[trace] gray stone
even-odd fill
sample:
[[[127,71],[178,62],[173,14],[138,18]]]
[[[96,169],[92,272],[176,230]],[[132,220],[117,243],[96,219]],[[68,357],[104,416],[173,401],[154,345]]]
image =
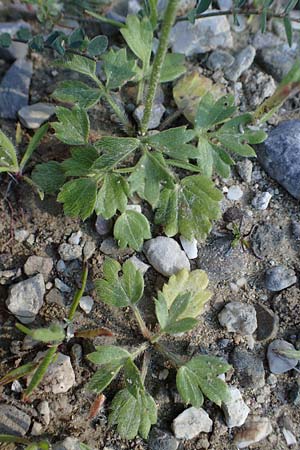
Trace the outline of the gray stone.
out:
[[[221,50],[214,50],[210,55],[207,61],[207,66],[210,70],[214,71],[222,69],[225,69],[229,67],[234,63],[235,59],[231,54],[225,51]]]
[[[291,225],[292,233],[294,238],[298,241],[300,240],[300,222],[293,220],[292,219]]]
[[[227,10],[231,9],[233,5],[232,0],[217,0],[218,5],[221,10]]]
[[[188,259],[185,253],[181,249],[178,243],[173,239],[166,237],[160,236],[153,239],[148,240],[144,245],[143,249],[146,256],[150,264],[160,273],[165,276],[169,277],[175,274],[182,269],[186,268],[186,269],[190,270],[190,264]]]
[[[135,265],[135,267],[139,270],[140,270],[143,275],[145,274],[150,267],[150,265],[146,264],[142,261],[139,259],[138,259],[135,255],[128,259]]]
[[[212,431],[212,425],[213,423],[209,416],[205,410],[201,408],[190,407],[181,413],[173,422],[172,426],[176,439],[192,439],[197,436],[202,432],[208,433]]]
[[[228,200],[235,201],[237,201],[241,199],[243,195],[243,192],[241,188],[237,185],[234,185],[229,188],[227,195]]]
[[[24,281],[19,282],[11,287],[8,298],[6,302],[7,307],[11,313],[13,313],[22,323],[27,324],[33,322],[43,303],[43,299],[45,292],[45,283],[42,275],[39,274]]]
[[[16,42],[12,42],[9,48],[0,48],[0,59],[3,59],[9,62],[26,57],[28,52],[28,45],[25,43]],[[0,34],[7,33],[11,35],[11,37],[15,37],[16,33],[22,28],[26,28],[30,30],[31,28],[29,24],[22,20],[12,22],[5,22],[0,23]]]
[[[58,251],[60,256],[63,261],[70,261],[76,259],[80,259],[82,255],[82,247],[78,245],[73,245],[68,243],[64,243],[59,246],[59,247]]]
[[[68,243],[72,245],[79,245],[81,241],[82,236],[82,232],[83,231],[79,230],[76,232],[72,233],[70,237],[68,239]]]
[[[245,388],[253,387],[257,388],[265,386],[265,373],[263,364],[262,360],[261,360],[246,350],[240,349],[236,347],[231,355],[231,361],[235,369],[235,372],[239,380],[241,386]]]
[[[233,64],[226,70],[224,74],[227,79],[234,82],[238,80],[241,75],[248,69],[249,69],[253,62],[256,54],[255,48],[251,45],[249,45],[240,52],[237,55]]]
[[[70,357],[59,352],[57,357],[54,362],[50,364],[44,377],[40,385],[44,392],[56,394],[68,392],[75,384],[75,374],[71,362]],[[34,360],[39,361],[45,356],[46,352],[39,352]],[[27,386],[31,382],[32,376],[27,376]]]
[[[65,262],[61,259],[57,261],[56,267],[57,271],[62,273],[65,272],[66,268],[66,266]]]
[[[119,247],[116,241],[111,237],[104,239],[100,246],[100,251],[106,255],[115,257],[119,257],[132,254],[134,250],[127,248],[123,249],[119,248]]]
[[[25,241],[28,237],[30,233],[28,230],[24,229],[17,229],[19,230],[15,230],[14,236],[15,240],[21,243]]]
[[[189,259],[193,259],[197,258],[198,254],[198,244],[196,239],[194,237],[192,240],[188,240],[182,236],[180,236],[180,242],[184,251]]]
[[[187,21],[178,22],[172,29],[170,35],[170,42],[173,52],[178,53],[182,53],[188,56],[204,53],[215,49],[219,47],[226,48],[231,48],[233,45],[233,41],[230,29],[230,24],[225,16],[221,16],[217,17],[212,17],[201,19],[197,19],[194,25]]]
[[[273,258],[274,253],[278,254],[278,252],[283,245],[286,240],[286,237],[281,229],[269,223],[264,223],[256,228],[251,235],[251,243],[254,253],[257,257],[264,258]]]
[[[266,191],[258,194],[254,197],[252,201],[252,205],[255,209],[260,210],[265,210],[268,208],[270,201],[273,195]]]
[[[24,436],[28,431],[31,423],[31,419],[29,415],[24,412],[13,406],[0,403],[0,434],[8,434],[16,436]]]
[[[70,437],[68,437],[62,441],[57,442],[59,443],[53,444],[52,445],[52,450],[81,450],[80,446],[80,442],[78,439]]]
[[[105,219],[100,215],[98,215],[96,220],[95,227],[97,232],[100,236],[104,236],[109,234],[111,232],[113,224],[113,221],[110,219]]]
[[[93,255],[94,254],[96,249],[96,245],[94,241],[89,240],[84,244],[83,251],[83,255],[85,259],[86,260],[90,259]]]
[[[49,404],[48,401],[43,401],[38,404],[37,408],[38,414],[39,412],[39,417],[45,425],[49,425],[51,417],[50,412]]]
[[[50,303],[55,303],[60,305],[62,306],[66,305],[64,303],[64,298],[60,291],[56,288],[53,288],[47,293],[46,298],[47,303],[52,304]]]
[[[268,174],[287,190],[292,196],[299,200],[300,198],[300,120],[291,120],[282,122],[269,133],[266,141],[259,146],[259,150],[257,153],[258,159]]]
[[[271,310],[267,307],[263,305],[259,304],[255,305],[257,321],[257,325],[256,340],[258,341],[262,341],[274,338],[277,334],[279,323],[279,319],[277,315]]]
[[[235,302],[229,302],[223,309],[219,314],[218,317],[220,324],[224,327],[230,332],[234,332],[238,333],[242,335],[250,335],[254,333],[257,327],[257,323],[256,314],[255,308],[251,305],[243,303]]]
[[[158,428],[154,427],[151,431],[149,437],[148,445],[150,450],[177,450],[179,443],[174,437],[171,433],[162,430]]]
[[[269,291],[276,292],[280,291],[287,288],[291,286],[297,282],[297,278],[295,273],[293,269],[290,269],[281,265],[280,265],[268,268],[265,274],[265,286]]]
[[[222,409],[224,413],[227,426],[230,428],[242,426],[245,422],[247,418],[250,411],[249,407],[245,403],[239,390],[235,387],[229,386],[230,395],[230,399],[227,401],[222,403]]]
[[[48,257],[44,257],[32,255],[27,260],[24,266],[24,271],[28,276],[40,273],[43,275],[44,279],[47,279],[53,267],[53,262],[52,258]]]
[[[32,74],[32,62],[24,59],[19,59],[11,66],[2,79],[0,86],[0,117],[6,119],[16,119],[17,113],[20,109],[28,104],[29,92],[30,85]]]
[[[281,351],[295,351],[295,347],[290,343],[284,340],[278,339],[272,342],[268,347],[267,355],[270,371],[274,374],[281,374],[286,372],[296,367],[298,363],[298,359],[291,359],[278,353]]]
[[[239,449],[247,448],[251,445],[261,441],[267,437],[273,430],[269,419],[264,417],[256,417],[258,416],[249,418],[246,422],[243,430],[239,430],[236,434],[234,439],[234,443],[237,447]]]
[[[24,127],[31,129],[36,129],[40,127],[44,123],[49,120],[51,116],[55,114],[55,106],[48,104],[40,102],[29,106],[25,106],[18,111],[18,115],[20,120]]]
[[[154,103],[151,113],[148,127],[151,131],[151,129],[157,129],[160,124],[162,118],[166,110],[163,104],[159,103],[160,104]],[[137,121],[140,124],[142,120],[145,108],[144,105],[139,105],[135,110],[133,114],[134,117]]]
[[[279,37],[274,34],[270,32],[261,33],[259,30],[254,36],[252,41],[252,45],[258,50],[264,49],[265,48],[278,46],[282,44],[283,44],[283,42]]]
[[[55,287],[60,291],[64,293],[68,293],[71,292],[71,288],[61,280],[59,278],[55,278],[54,283],[55,283]]]
[[[43,432],[43,425],[36,421],[34,421],[31,430],[31,435],[34,436],[40,436]]]
[[[250,184],[252,177],[253,164],[251,160],[247,159],[243,159],[242,161],[237,162],[236,166],[237,168],[238,173],[242,180]]]
[[[80,301],[80,303],[79,303],[82,310],[87,314],[89,314],[93,308],[94,302],[93,298],[89,296],[83,296]]]
[[[278,81],[281,81],[283,77],[287,74],[294,64],[296,60],[299,55],[299,51],[295,45],[290,48],[288,44],[286,43],[276,46],[275,42],[273,47],[260,49],[257,53],[257,59],[261,66]]]

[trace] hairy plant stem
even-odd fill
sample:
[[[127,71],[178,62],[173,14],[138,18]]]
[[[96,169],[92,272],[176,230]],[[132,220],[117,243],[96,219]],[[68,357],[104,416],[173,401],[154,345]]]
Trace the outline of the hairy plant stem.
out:
[[[132,311],[133,311],[138,324],[141,332],[143,336],[146,340],[151,342],[152,335],[141,315],[139,310],[137,306],[133,305],[135,306],[132,306]]]
[[[134,359],[138,357],[139,355],[143,353],[149,348],[150,344],[150,342],[145,342],[139,346],[132,354],[131,352],[131,357]]]
[[[159,41],[159,45],[154,59],[150,77],[148,89],[145,106],[144,114],[141,123],[141,127],[140,131],[142,135],[145,135],[148,129],[150,119],[155,95],[158,84],[160,79],[161,71],[164,61],[168,46],[169,40],[169,36],[171,28],[174,23],[176,16],[177,7],[179,3],[179,0],[169,0],[165,13]]]
[[[85,262],[83,267],[81,283],[82,283],[81,288],[76,291],[73,301],[71,305],[70,310],[68,316],[68,320],[71,321],[73,320],[75,314],[78,307],[80,301],[84,293],[86,287],[88,272],[88,266],[86,262]]]
[[[184,361],[174,353],[165,348],[165,346],[157,342],[153,344],[154,348],[166,358],[171,363],[173,367],[177,369],[181,367],[184,363]]]

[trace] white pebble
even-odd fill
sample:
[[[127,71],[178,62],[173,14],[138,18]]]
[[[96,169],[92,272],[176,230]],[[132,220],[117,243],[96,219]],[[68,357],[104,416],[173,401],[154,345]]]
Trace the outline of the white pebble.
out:
[[[83,296],[80,301],[80,303],[79,303],[82,310],[87,314],[89,314],[91,311],[93,307],[94,301],[92,297],[88,296]]]
[[[268,192],[264,192],[255,196],[252,201],[252,205],[255,209],[260,210],[265,210],[267,209],[269,204],[272,197],[272,195]]]
[[[227,194],[227,198],[232,201],[237,201],[241,199],[243,195],[243,193],[242,189],[238,186],[236,185],[234,185],[230,187]]]
[[[192,240],[188,240],[182,236],[180,236],[180,241],[183,249],[189,259],[193,259],[197,258],[198,254],[197,241],[194,237]]]

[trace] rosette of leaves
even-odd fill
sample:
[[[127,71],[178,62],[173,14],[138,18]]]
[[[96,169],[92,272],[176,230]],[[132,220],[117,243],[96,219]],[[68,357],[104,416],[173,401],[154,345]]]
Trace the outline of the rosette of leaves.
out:
[[[121,347],[109,345],[97,346],[96,351],[88,355],[88,359],[99,367],[90,380],[87,387],[98,395],[103,392],[118,375],[123,371],[125,387],[115,395],[110,407],[109,424],[115,425],[122,438],[131,439],[138,435],[146,439],[152,425],[157,422],[157,407],[154,400],[145,388],[146,366],[140,371],[135,361],[147,350],[151,347],[162,354],[165,359],[170,361],[177,371],[177,387],[184,402],[198,407],[202,405],[204,395],[214,402],[219,405],[228,398],[229,392],[226,383],[219,379],[219,375],[229,370],[230,366],[218,358],[204,355],[200,355],[188,361],[168,350],[164,345],[159,343],[162,337],[190,331],[198,325],[197,317],[212,294],[207,290],[208,279],[204,271],[198,270],[191,272],[184,270],[180,271],[176,276],[172,276],[155,299],[155,311],[159,326],[156,333],[152,334],[145,323],[140,310],[138,304],[144,293],[144,281],[141,273],[129,259],[121,266],[117,261],[107,258],[104,263],[103,270],[103,279],[96,281],[96,288],[99,298],[109,306],[120,308],[126,307],[131,309],[135,316],[141,332],[146,341],[131,352]]]

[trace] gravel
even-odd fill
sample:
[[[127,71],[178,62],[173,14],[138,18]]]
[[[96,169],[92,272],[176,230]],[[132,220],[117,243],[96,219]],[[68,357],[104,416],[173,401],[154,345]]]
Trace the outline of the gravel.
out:
[[[193,259],[197,258],[198,254],[198,244],[196,239],[194,237],[192,240],[188,240],[186,239],[182,236],[180,236],[180,242],[183,249],[189,259]]]
[[[70,261],[76,259],[80,259],[82,255],[82,247],[79,245],[66,243],[62,243],[59,247],[58,251],[60,256],[63,261]]]
[[[263,361],[251,353],[246,350],[236,347],[231,354],[231,362],[234,366],[235,372],[241,386],[245,388],[254,388],[256,389],[265,386],[265,373],[264,368]]]
[[[252,201],[252,205],[255,209],[260,210],[266,210],[268,207],[272,196],[273,195],[268,192],[262,192],[264,193],[260,193],[255,196]]]
[[[0,434],[10,434],[16,436],[24,436],[28,432],[31,423],[31,419],[29,415],[14,406],[8,405],[1,403],[0,406]]]
[[[89,296],[83,296],[81,299],[79,304],[82,310],[87,314],[89,314],[93,308],[94,302],[93,298]]]
[[[279,321],[278,317],[272,310],[267,307],[263,305],[258,304],[254,306],[256,310],[257,323],[256,340],[258,341],[262,341],[275,338],[278,331]]]
[[[198,435],[203,432],[208,433],[212,431],[212,427],[213,423],[206,411],[201,408],[190,407],[184,411],[174,419],[172,426],[176,438],[181,439],[192,439]]]
[[[297,282],[297,278],[294,270],[280,265],[268,268],[265,274],[265,286],[269,291],[273,292],[277,292],[287,288],[291,286]]]
[[[224,75],[227,79],[231,81],[236,82],[245,71],[250,68],[254,60],[256,53],[256,49],[252,45],[248,45],[248,46],[238,53],[233,64],[225,71]]]
[[[149,442],[148,440],[149,448],[151,450],[177,450],[179,443],[174,437],[172,434],[166,431],[160,429],[156,427],[153,427],[149,435]]]
[[[27,324],[33,322],[43,303],[43,299],[45,292],[45,283],[42,275],[39,274],[26,280],[13,285],[10,289],[9,295],[6,304],[9,311],[15,315],[22,323]]]
[[[236,166],[238,173],[242,180],[248,183],[250,183],[252,178],[253,164],[251,160],[245,158],[241,161],[237,162]]]
[[[227,196],[228,200],[235,201],[237,201],[241,199],[243,195],[243,192],[241,188],[237,185],[232,185],[228,190]]]
[[[63,441],[60,441],[52,446],[52,450],[81,450],[80,446],[80,442],[78,439],[70,437],[66,437]]]
[[[294,351],[295,347],[290,343],[284,340],[278,339],[272,342],[268,347],[267,356],[268,361],[270,370],[273,374],[281,374],[287,372],[295,367],[298,363],[297,359],[288,358],[277,353],[279,351]]]
[[[96,232],[101,236],[105,236],[109,234],[110,234],[111,231],[113,226],[113,222],[112,219],[105,219],[100,215],[98,215],[95,224]]]
[[[39,418],[44,424],[48,426],[50,422],[51,418],[51,414],[49,405],[48,401],[47,401],[43,400],[45,401],[40,402],[37,407],[37,410],[39,414]]]
[[[219,314],[218,317],[220,324],[227,329],[228,332],[234,332],[238,333],[242,335],[252,335],[255,331],[257,327],[257,323],[256,314],[255,308],[251,305],[246,304],[237,302],[230,302],[225,306]]]
[[[225,69],[229,67],[234,63],[235,59],[230,53],[222,50],[214,50],[209,56],[207,62],[207,66],[210,70],[214,71],[222,69]]]
[[[163,104],[161,103],[154,103],[152,108],[149,122],[148,129],[157,129],[160,124],[162,118],[166,110]],[[134,117],[139,124],[141,123],[144,113],[144,109],[145,109],[144,105],[139,105],[135,110],[133,114]]]
[[[184,268],[190,270],[190,264],[188,259],[185,253],[181,249],[178,243],[173,239],[166,237],[160,236],[153,239],[148,240],[144,245],[144,252],[149,262],[154,268],[158,272],[167,277],[169,277]]]
[[[258,416],[249,418],[244,426],[244,429],[237,432],[234,439],[234,444],[240,449],[246,448],[251,445],[259,442],[266,438],[273,430],[269,419],[265,417],[256,417]]]
[[[227,402],[223,402],[222,407],[225,417],[226,423],[229,428],[238,427],[242,426],[245,422],[247,418],[250,411],[249,407],[246,404],[243,399],[240,391],[235,387],[229,387],[231,399]]]
[[[45,280],[47,280],[53,267],[53,262],[52,258],[48,257],[44,257],[38,256],[33,255],[28,258],[24,266],[24,271],[26,275],[31,276],[29,275],[34,275],[38,273],[42,274]]]

